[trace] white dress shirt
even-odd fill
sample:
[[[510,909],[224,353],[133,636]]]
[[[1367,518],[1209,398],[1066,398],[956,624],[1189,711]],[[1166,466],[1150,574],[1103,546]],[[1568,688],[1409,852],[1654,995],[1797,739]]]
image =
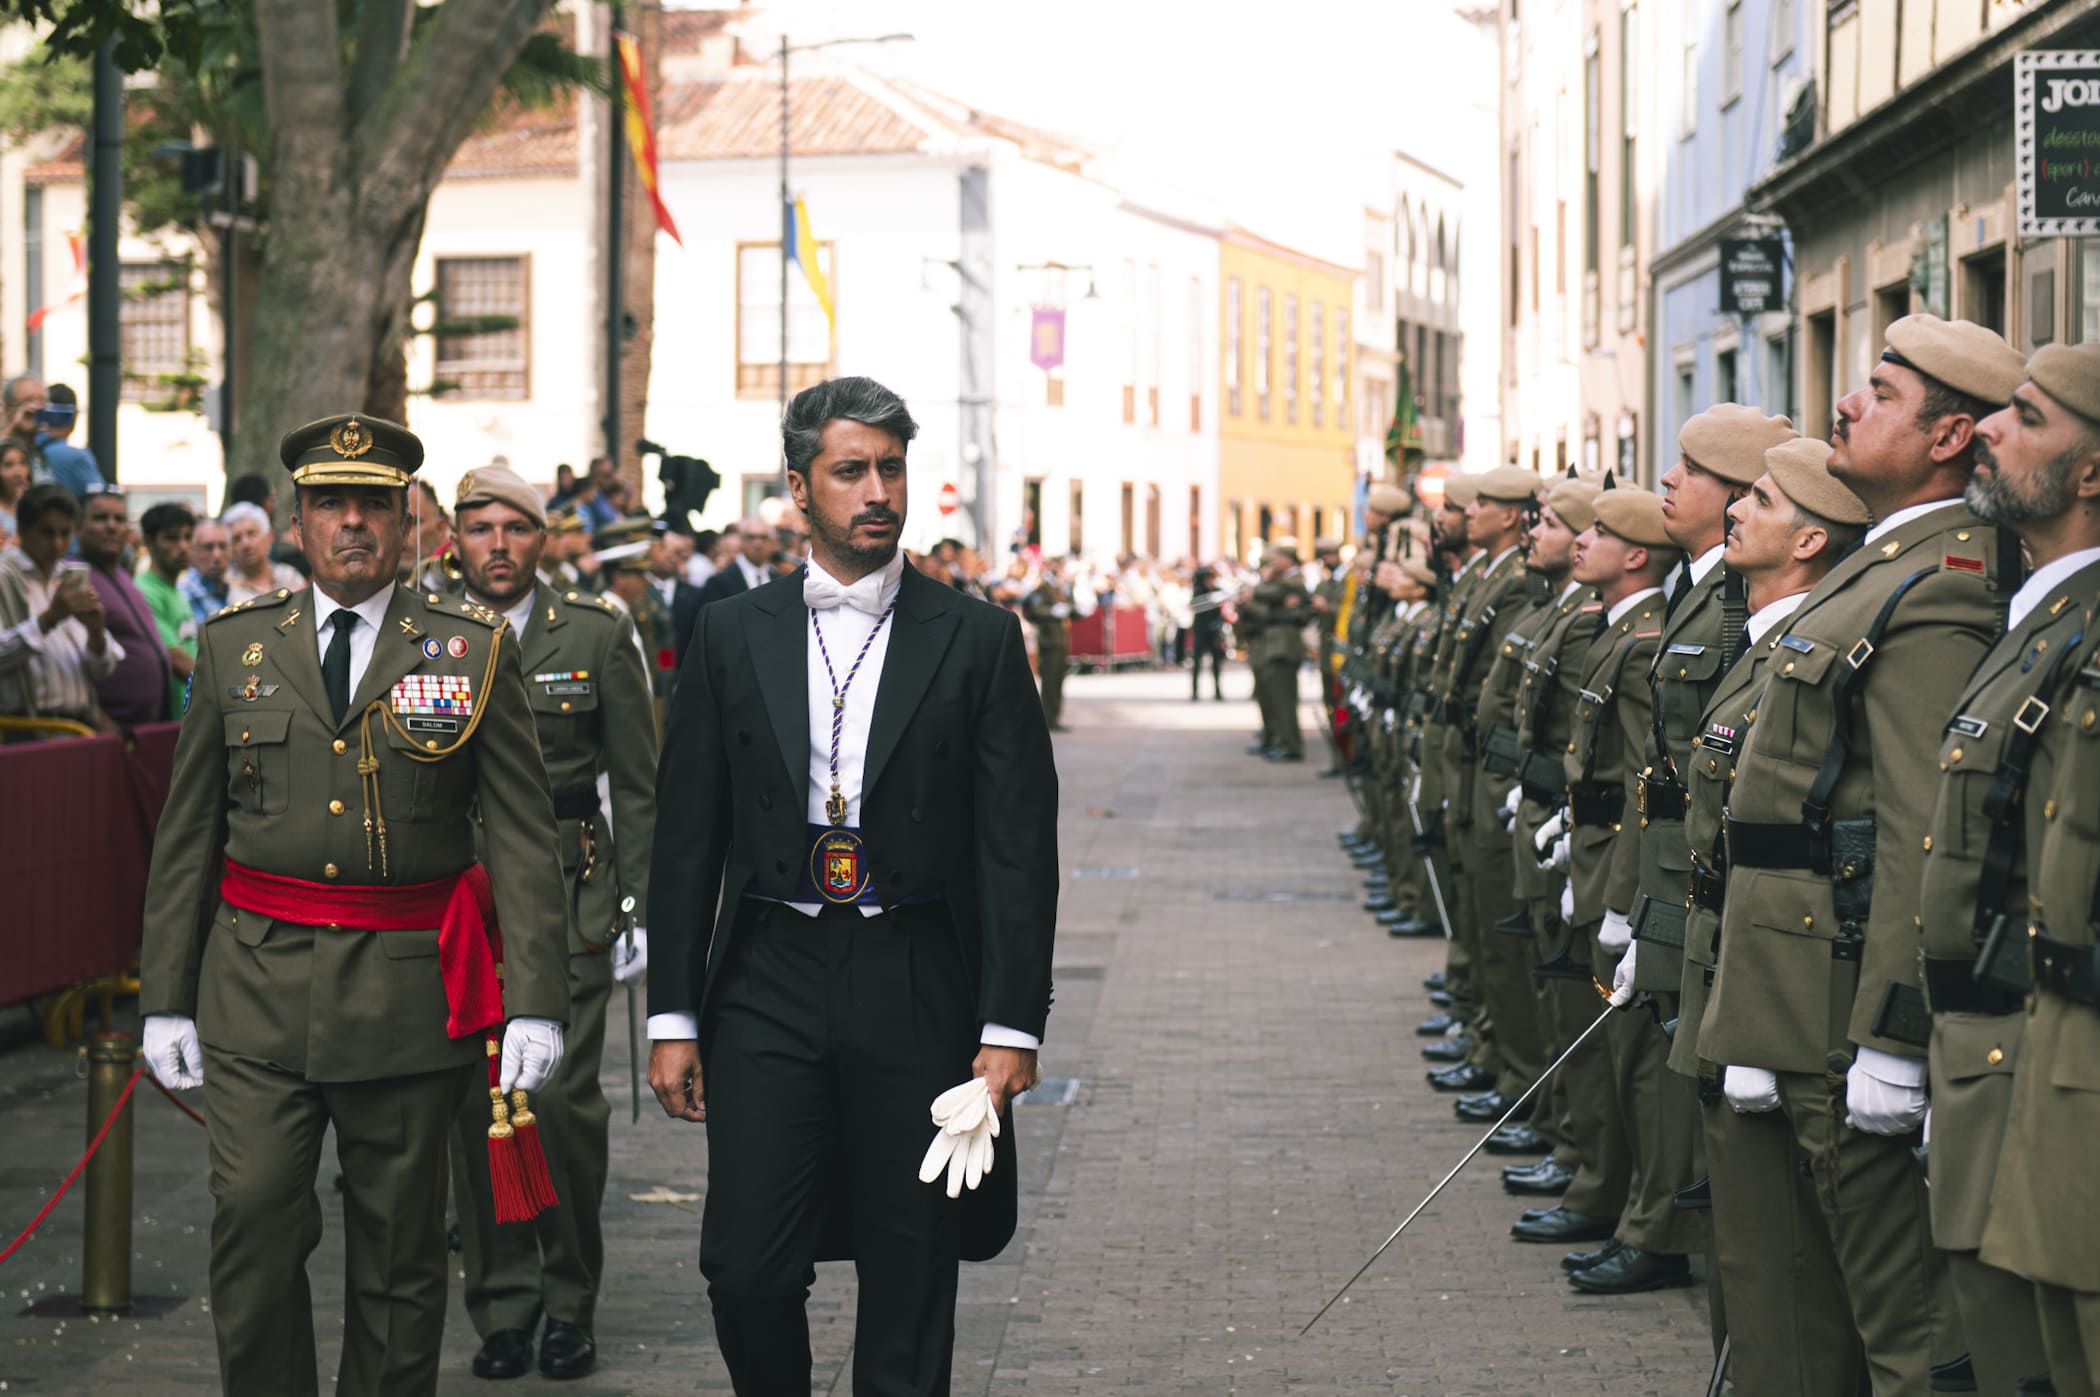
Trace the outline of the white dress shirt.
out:
[[[901,551],[882,569],[851,584],[840,583],[813,559],[807,565],[816,582],[852,595],[870,609],[848,603],[812,611],[807,644],[807,708],[809,723],[809,761],[805,817],[807,825],[828,826],[831,822],[825,808],[832,790],[831,718],[836,684],[846,686],[837,760],[837,786],[846,803],[844,826],[860,828],[865,759],[876,696],[892,630],[882,618],[890,613],[899,591],[905,562]],[[648,1029],[651,1040],[697,1038],[697,1016],[689,1012],[649,1015]],[[983,1044],[1031,1049],[1041,1046],[1036,1035],[986,1022],[980,1035]],[[813,919],[823,910],[823,903],[790,902],[783,904]],[[865,902],[857,908],[864,917],[880,916],[881,906]],[[865,644],[868,650],[850,684],[846,678]]]
[[[376,642],[392,598],[392,588],[384,588],[354,607],[346,608],[328,596],[317,585],[312,592],[318,656],[324,660],[335,631],[331,619],[337,611],[349,610],[360,619],[351,629],[349,641],[350,657],[348,691],[353,697],[358,691],[376,647]]]
[[[1725,541],[1720,544],[1716,544],[1688,564],[1690,583],[1691,587],[1699,585],[1721,563],[1725,550]]]
[[[1864,536],[1862,547],[1869,546],[1876,542],[1883,536],[1906,523],[1932,511],[1951,508],[1961,504],[1959,497],[1911,505],[1898,510],[1886,518],[1875,523]]]
[[[743,576],[747,589],[754,590],[765,585],[772,579],[768,571],[760,566],[751,562],[739,552],[735,557],[735,565]]]
[[[1803,591],[1779,599],[1769,603],[1747,618],[1746,624],[1752,645],[1758,644],[1782,621],[1799,609],[1811,593]]]
[[[2070,576],[2100,559],[2100,548],[2089,548],[2064,555],[2036,569],[2019,589],[2009,603],[2007,630],[2017,629],[2047,595]]]
[[[1608,610],[1606,618],[1607,626],[1616,626],[1620,620],[1642,601],[1649,597],[1662,595],[1661,587],[1650,587],[1636,592],[1622,599]]]
[[[34,704],[45,715],[83,715],[93,712],[96,702],[95,685],[111,675],[127,654],[115,636],[104,630],[104,649],[99,655],[90,648],[91,634],[78,616],[67,616],[47,633],[36,619],[49,607],[60,576],[56,569],[48,579],[17,545],[6,550],[10,568],[20,577],[28,610],[26,619],[0,635],[0,670],[27,666]]]

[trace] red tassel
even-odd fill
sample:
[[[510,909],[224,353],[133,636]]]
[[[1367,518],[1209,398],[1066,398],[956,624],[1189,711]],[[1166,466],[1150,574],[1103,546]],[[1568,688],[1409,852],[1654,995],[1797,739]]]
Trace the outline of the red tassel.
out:
[[[529,1108],[527,1093],[517,1089],[512,1095],[514,1105],[512,1119],[522,1185],[533,1215],[556,1206],[560,1203],[552,1185],[550,1168],[536,1128],[536,1118]]]
[[[485,1039],[489,1070],[492,1123],[488,1130],[488,1154],[495,1218],[499,1224],[527,1221],[557,1202],[536,1128],[536,1119],[527,1107],[525,1092],[515,1092],[517,1111],[515,1123],[500,1087],[499,1046],[493,1033]]]

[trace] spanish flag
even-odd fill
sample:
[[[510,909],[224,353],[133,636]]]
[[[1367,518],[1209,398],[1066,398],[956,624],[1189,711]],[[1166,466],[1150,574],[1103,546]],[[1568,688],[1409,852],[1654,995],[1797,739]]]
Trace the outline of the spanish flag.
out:
[[[790,213],[793,241],[789,251],[790,260],[799,266],[813,293],[826,314],[832,340],[835,346],[836,336],[835,309],[827,278],[819,261],[819,247],[812,234],[805,203],[798,198],[791,206]]]
[[[633,37],[625,33],[616,33],[615,38],[625,97],[625,115],[628,140],[641,181],[650,196],[659,228],[682,246],[682,242],[674,221],[661,196],[658,177],[658,161],[650,102],[642,71],[638,47]]]

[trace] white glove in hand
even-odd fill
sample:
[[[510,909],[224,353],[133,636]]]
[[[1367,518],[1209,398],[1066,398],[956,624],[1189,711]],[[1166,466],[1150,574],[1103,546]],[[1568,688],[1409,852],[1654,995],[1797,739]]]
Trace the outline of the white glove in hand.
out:
[[[1925,1087],[1926,1061],[1904,1058],[1868,1047],[1860,1047],[1847,1079],[1847,1121],[1861,1132],[1889,1136],[1904,1134],[1921,1126],[1928,1108]]]
[[[1533,837],[1534,849],[1539,861],[1543,864],[1547,862],[1554,844],[1561,836],[1565,829],[1564,812],[1557,811],[1536,831]]]
[[[1599,933],[1599,942],[1604,949],[1614,952],[1622,952],[1630,946],[1632,939],[1632,931],[1628,917],[1621,913],[1606,909]]]
[[[611,949],[613,960],[613,975],[616,982],[630,986],[640,983],[646,975],[648,961],[646,929],[637,925],[628,933],[616,939]]]
[[[503,1038],[499,1078],[500,1089],[507,1095],[515,1089],[530,1093],[540,1090],[552,1076],[562,1058],[564,1049],[563,1028],[558,1022],[544,1018],[518,1017],[509,1021]]]
[[[1764,1069],[1730,1065],[1723,1070],[1723,1094],[1731,1108],[1740,1114],[1766,1113],[1779,1107],[1778,1081],[1775,1074]]]
[[[1572,925],[1575,919],[1572,882],[1564,880],[1561,889],[1558,909],[1563,924]]]
[[[1635,995],[1634,980],[1638,943],[1631,943],[1626,948],[1614,971],[1613,989],[1608,1002],[1614,1007],[1624,1007],[1632,1001]]]
[[[1561,835],[1554,842],[1544,861],[1540,866],[1544,871],[1561,872],[1568,869],[1570,861],[1570,838],[1566,835]]]
[[[142,1026],[141,1050],[150,1071],[165,1086],[174,1090],[187,1090],[202,1086],[204,1069],[200,1041],[194,1020],[185,1014],[153,1014],[145,1017]]]
[[[918,1175],[921,1182],[932,1183],[946,1173],[946,1194],[957,1199],[964,1187],[975,1190],[993,1167],[994,1141],[1001,1131],[999,1114],[992,1109],[986,1079],[979,1077],[943,1092],[932,1104],[931,1119],[939,1128],[923,1160]]]

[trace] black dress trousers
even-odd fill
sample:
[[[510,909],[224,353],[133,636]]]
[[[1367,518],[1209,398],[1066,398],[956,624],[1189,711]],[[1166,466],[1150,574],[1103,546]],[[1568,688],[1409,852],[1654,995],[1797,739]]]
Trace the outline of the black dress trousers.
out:
[[[854,1355],[855,1397],[916,1397],[949,1392],[962,1211],[940,1183],[920,1184],[916,1173],[934,1132],[928,1112],[935,1095],[969,1078],[979,1030],[967,975],[945,903],[933,901],[866,918],[855,908],[828,908],[814,919],[781,904],[747,899],[739,905],[736,935],[702,1049],[710,1167],[699,1254],[722,1351],[741,1397],[807,1397],[812,1369],[806,1302],[822,1237],[841,1232],[829,1210],[843,1207],[860,1286]]]

